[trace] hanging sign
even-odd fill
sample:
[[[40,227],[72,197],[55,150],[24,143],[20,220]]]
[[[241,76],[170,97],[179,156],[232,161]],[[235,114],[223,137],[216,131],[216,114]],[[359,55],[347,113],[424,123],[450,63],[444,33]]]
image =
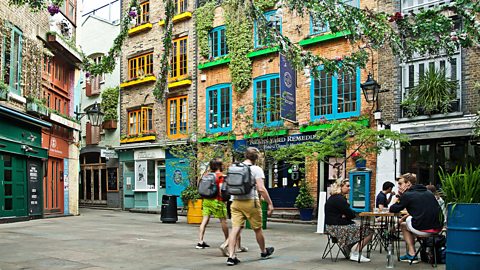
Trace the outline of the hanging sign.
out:
[[[281,103],[281,118],[293,122],[297,122],[296,117],[296,73],[290,63],[284,55],[280,54],[280,81]]]

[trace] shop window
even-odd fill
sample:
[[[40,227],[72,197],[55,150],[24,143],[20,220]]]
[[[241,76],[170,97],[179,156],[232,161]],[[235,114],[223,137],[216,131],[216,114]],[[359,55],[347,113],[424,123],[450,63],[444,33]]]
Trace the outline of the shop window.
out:
[[[137,110],[133,110],[128,112],[128,135],[136,135],[154,133],[153,120],[153,109],[149,107],[143,107]]]
[[[312,78],[311,91],[311,119],[312,121],[324,118],[329,120],[346,118],[360,115],[360,71],[358,68],[355,74],[341,73],[331,75],[322,69],[321,67],[319,79]]]
[[[167,136],[173,139],[182,138],[186,138],[188,129],[187,125],[188,117],[188,109],[187,96],[182,96],[180,97],[171,98],[167,100],[167,116],[168,120],[167,129]]]
[[[226,31],[225,26],[220,26],[211,30],[209,34],[209,39],[210,57],[213,58],[220,57],[225,55],[228,54],[228,50],[226,40]]]
[[[139,56],[131,58],[128,61],[128,75],[129,80],[132,80],[137,79],[143,77],[147,75],[152,75],[153,73],[153,52],[151,52],[146,54]]]
[[[279,74],[270,74],[254,79],[254,127],[271,126],[281,126],[283,123],[280,116],[280,108],[281,104],[280,87]]]
[[[139,8],[138,15],[136,19],[136,25],[141,25],[149,22],[150,9],[149,2],[150,1],[146,1],[144,2],[139,4]]]
[[[155,160],[139,160],[135,162],[135,191],[152,191],[156,190],[155,171]]]
[[[159,188],[166,188],[166,171],[165,162],[163,161],[157,161],[157,172],[158,182]]]
[[[274,10],[264,13],[264,16],[267,22],[267,26],[276,29],[281,35],[282,31],[282,19],[281,15],[277,14],[277,10]],[[257,22],[255,22],[254,25],[254,47],[257,48],[267,46],[272,42],[272,38],[271,36],[263,37],[260,35],[257,26]]]
[[[188,0],[175,0],[175,15],[178,14],[180,14],[187,11],[188,5]]]
[[[227,132],[232,130],[231,123],[231,94],[231,84],[221,84],[207,88],[207,114],[206,112],[207,120],[207,130],[211,132]]]
[[[187,49],[188,51],[187,42],[187,37],[177,39],[173,40],[172,56],[171,60],[171,64],[170,81],[177,80],[181,80],[187,76],[188,66]]]
[[[22,61],[22,40],[23,36],[21,31],[17,27],[10,25],[7,22],[7,27],[10,27],[11,33],[10,31],[9,42],[3,37],[3,51],[1,61],[2,59],[2,69],[3,73],[2,75],[3,81],[8,87],[10,92],[21,95],[21,83]]]

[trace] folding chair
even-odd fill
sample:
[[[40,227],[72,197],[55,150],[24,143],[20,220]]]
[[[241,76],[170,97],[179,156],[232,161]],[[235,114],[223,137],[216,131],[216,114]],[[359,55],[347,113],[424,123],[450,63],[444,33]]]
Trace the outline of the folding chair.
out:
[[[346,257],[344,258],[348,258],[348,255],[346,251],[338,244],[338,240],[336,237],[332,236],[328,233],[324,233],[327,235],[327,244],[323,253],[322,258],[323,259],[324,259],[330,254],[331,259],[334,263],[335,262],[338,260],[339,253],[342,252],[342,254]],[[333,249],[336,245],[338,249],[336,256],[334,261],[333,257]]]
[[[420,252],[423,249],[427,250],[430,246],[428,242],[428,238],[432,237],[432,247],[431,245],[434,261],[433,259],[432,267],[436,268],[437,266],[437,240],[442,230],[431,230],[430,232],[431,234],[426,236],[422,236],[416,235],[416,242],[420,243],[420,247],[416,252],[413,258],[410,262],[410,266],[412,264],[415,259],[417,259]]]

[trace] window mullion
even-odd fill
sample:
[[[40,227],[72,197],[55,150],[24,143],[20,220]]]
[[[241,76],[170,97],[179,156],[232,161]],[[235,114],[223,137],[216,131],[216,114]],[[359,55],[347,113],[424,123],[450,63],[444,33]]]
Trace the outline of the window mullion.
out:
[[[331,74],[330,80],[332,81],[331,85],[332,89],[332,111],[333,117],[337,117],[338,111],[338,74],[336,73],[332,75]],[[327,76],[328,78],[328,74],[327,72]]]
[[[222,124],[221,126],[222,120],[222,103],[221,105],[222,99],[222,90],[221,92],[222,87],[218,87],[216,91],[217,91],[217,126],[218,128],[222,128]]]

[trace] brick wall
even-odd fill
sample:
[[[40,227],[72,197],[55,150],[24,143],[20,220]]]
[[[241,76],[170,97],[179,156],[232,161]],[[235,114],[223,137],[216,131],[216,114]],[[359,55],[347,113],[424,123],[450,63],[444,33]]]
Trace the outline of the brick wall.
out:
[[[153,51],[153,73],[157,77],[160,70],[160,61],[163,54],[163,39],[165,31],[164,26],[157,25],[159,21],[165,18],[164,6],[162,1],[150,1],[150,22],[154,26],[148,31],[134,35],[127,38],[122,48],[121,82],[128,80],[128,59],[140,52]],[[166,112],[166,101],[161,103],[156,100],[153,95],[154,83],[151,82],[146,84],[120,89],[120,97],[120,121],[121,135],[127,135],[127,117],[129,109],[143,105],[150,105],[153,107],[154,120],[154,125],[157,135],[157,140],[162,140],[167,139],[166,134],[167,117]],[[196,40],[194,28],[194,20],[193,19],[175,23],[173,29],[173,39],[177,36],[188,36],[188,73],[192,78],[192,85],[188,87],[172,88],[166,98],[188,95],[189,107],[189,118],[188,128],[190,133],[194,129],[196,116],[196,104],[195,100],[196,78],[195,74],[196,64]],[[190,0],[188,10],[193,13],[196,1]],[[122,14],[126,12],[129,2],[123,0]]]

